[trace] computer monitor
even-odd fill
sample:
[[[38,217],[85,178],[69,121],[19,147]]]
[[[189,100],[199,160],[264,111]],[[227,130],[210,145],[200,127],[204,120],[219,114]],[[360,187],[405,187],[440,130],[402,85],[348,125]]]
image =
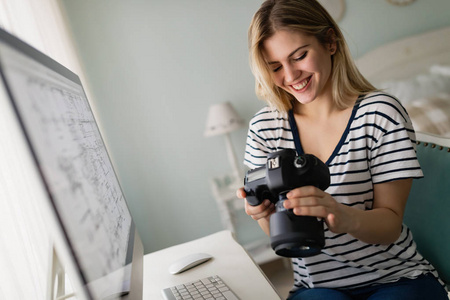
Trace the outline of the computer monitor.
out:
[[[16,114],[47,195],[52,236],[55,250],[62,264],[67,268],[77,299],[108,299],[113,298],[142,299],[143,255],[143,247],[112,164],[89,103],[78,76],[52,59],[4,30],[0,29],[0,83],[4,86]]]

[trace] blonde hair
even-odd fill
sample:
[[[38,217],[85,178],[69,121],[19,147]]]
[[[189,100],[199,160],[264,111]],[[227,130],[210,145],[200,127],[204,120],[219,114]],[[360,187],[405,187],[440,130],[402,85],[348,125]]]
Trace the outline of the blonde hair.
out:
[[[312,35],[323,45],[336,42],[337,48],[333,58],[333,63],[331,77],[333,98],[337,106],[342,109],[350,106],[349,97],[376,90],[362,75],[355,66],[343,35],[338,26],[326,10],[315,0],[266,0],[254,15],[248,31],[250,66],[255,78],[255,89],[258,97],[267,101],[269,105],[285,112],[292,109],[294,97],[274,84],[270,70],[262,54],[264,41],[274,35],[277,31],[284,30]],[[330,29],[334,31],[334,36],[330,37]]]

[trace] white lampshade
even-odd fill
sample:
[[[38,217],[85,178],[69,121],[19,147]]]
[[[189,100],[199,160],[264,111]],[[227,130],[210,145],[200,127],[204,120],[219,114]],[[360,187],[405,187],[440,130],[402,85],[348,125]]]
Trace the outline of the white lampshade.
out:
[[[240,117],[232,105],[228,102],[224,102],[210,106],[207,118],[206,127],[204,134],[207,137],[228,133],[240,128],[244,126],[244,121]]]

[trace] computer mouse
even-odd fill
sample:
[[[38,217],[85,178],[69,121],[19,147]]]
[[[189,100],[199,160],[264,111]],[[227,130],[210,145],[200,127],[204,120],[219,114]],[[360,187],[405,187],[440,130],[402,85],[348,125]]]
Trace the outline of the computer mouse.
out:
[[[178,274],[195,267],[213,258],[212,257],[212,256],[208,254],[204,253],[194,253],[181,258],[176,261],[170,265],[169,269],[169,273],[174,275]]]

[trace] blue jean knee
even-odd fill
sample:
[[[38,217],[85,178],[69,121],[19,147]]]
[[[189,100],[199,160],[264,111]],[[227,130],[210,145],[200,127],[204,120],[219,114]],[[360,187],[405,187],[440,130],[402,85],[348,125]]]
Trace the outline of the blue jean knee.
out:
[[[443,300],[448,300],[448,298],[446,290],[432,274],[425,274],[427,275],[422,275],[415,279],[402,279],[397,282],[382,285],[371,294],[370,297],[366,298],[368,300],[420,300],[424,299]]]
[[[342,292],[338,290],[325,288],[315,288],[311,289],[305,288],[301,288],[288,297],[288,300],[321,300],[325,299],[330,300],[352,300],[352,298],[348,296],[345,292]]]
[[[411,279],[403,278],[396,282],[370,286],[354,289],[344,290],[340,290],[325,288],[312,288],[314,289],[301,288],[289,296],[288,300],[318,300],[322,299],[333,300],[421,300],[425,299],[442,300],[448,300],[447,291],[432,274],[422,275],[415,279]]]

